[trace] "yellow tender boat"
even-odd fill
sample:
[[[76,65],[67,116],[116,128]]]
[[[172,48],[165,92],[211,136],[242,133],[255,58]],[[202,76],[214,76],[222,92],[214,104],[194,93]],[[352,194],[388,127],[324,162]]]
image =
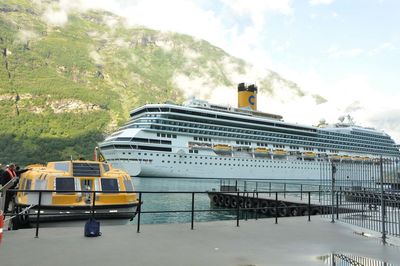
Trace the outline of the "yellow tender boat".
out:
[[[273,154],[275,157],[279,157],[286,156],[288,154],[286,150],[282,149],[275,149],[274,151],[273,149]]]
[[[230,151],[231,149],[231,147],[229,145],[225,144],[215,144],[214,147],[215,150],[224,151]]]
[[[58,162],[49,162],[47,166],[41,165],[33,165],[27,166],[30,170],[22,174],[19,183],[19,189],[28,191],[17,193],[15,199],[16,212],[22,212],[26,207],[30,209],[22,215],[18,215],[15,222],[20,226],[27,226],[31,222],[35,222],[37,218],[37,212],[39,200],[39,192],[29,192],[29,190],[48,190],[53,192],[42,192],[40,203],[40,221],[47,221],[51,222],[55,221],[76,220],[86,219],[92,215],[94,210],[96,219],[132,219],[135,215],[138,204],[138,200],[135,193],[127,193],[127,191],[134,191],[134,189],[131,178],[127,173],[121,170],[112,168],[110,164],[94,161],[62,161]],[[95,191],[95,200],[93,197]]]

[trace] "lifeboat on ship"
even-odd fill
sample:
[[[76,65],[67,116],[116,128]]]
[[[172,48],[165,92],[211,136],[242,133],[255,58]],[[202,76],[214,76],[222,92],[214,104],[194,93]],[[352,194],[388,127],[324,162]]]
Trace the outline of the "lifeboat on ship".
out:
[[[16,213],[24,213],[15,217],[14,224],[18,227],[27,227],[31,222],[36,223],[40,200],[40,222],[52,222],[82,220],[87,219],[93,215],[97,219],[111,219],[128,220],[134,218],[139,203],[129,174],[121,170],[113,168],[110,164],[94,161],[83,161],[68,161],[50,162],[45,165],[33,165],[27,166],[30,170],[22,174],[19,183],[19,190],[16,194],[14,204]],[[38,190],[42,191],[39,196]]]
[[[341,155],[340,158],[341,156],[341,161],[351,161],[352,159],[352,157],[348,155]]]
[[[315,152],[307,151],[308,152],[303,152],[303,157],[306,159],[313,159],[317,157],[315,156],[317,156]]]
[[[213,149],[216,153],[221,154],[230,154],[232,151],[231,146],[227,144],[215,144],[213,147]]]
[[[337,154],[330,154],[329,157],[332,161],[340,161],[341,160],[341,156],[340,156]]]
[[[274,149],[272,153],[275,158],[280,157],[284,157],[288,155],[288,152],[286,150],[282,149]]]
[[[270,154],[270,149],[263,147],[258,147],[254,149],[254,152],[255,156],[262,157],[269,156]]]

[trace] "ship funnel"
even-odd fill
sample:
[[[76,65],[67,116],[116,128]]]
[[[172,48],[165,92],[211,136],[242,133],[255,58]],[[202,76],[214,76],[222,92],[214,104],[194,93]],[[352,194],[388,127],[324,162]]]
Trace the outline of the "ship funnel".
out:
[[[238,108],[250,109],[250,108],[255,111],[257,110],[257,91],[258,91],[257,87],[253,84],[246,87],[245,83],[239,83],[238,86]]]

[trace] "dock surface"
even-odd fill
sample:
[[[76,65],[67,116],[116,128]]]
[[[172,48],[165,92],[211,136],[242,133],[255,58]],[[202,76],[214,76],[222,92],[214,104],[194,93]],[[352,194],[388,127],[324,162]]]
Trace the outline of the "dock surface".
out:
[[[383,245],[378,238],[363,236],[354,232],[362,232],[363,229],[338,222],[330,223],[329,219],[314,216],[309,223],[305,217],[279,218],[279,224],[274,224],[274,219],[265,219],[241,221],[240,227],[236,227],[236,221],[224,221],[195,223],[195,229],[190,231],[190,224],[168,224],[142,225],[140,233],[136,233],[136,226],[132,225],[116,226],[101,226],[102,236],[95,238],[84,238],[83,233],[83,227],[41,228],[39,238],[34,238],[34,229],[28,229],[4,232],[3,239],[0,248],[1,265],[7,266],[20,265],[62,266],[67,265],[94,265],[98,266],[121,265],[163,265],[184,266],[208,265],[228,266],[293,265],[327,265],[317,257],[337,253],[342,253],[376,259],[400,266],[400,247],[395,245]]]

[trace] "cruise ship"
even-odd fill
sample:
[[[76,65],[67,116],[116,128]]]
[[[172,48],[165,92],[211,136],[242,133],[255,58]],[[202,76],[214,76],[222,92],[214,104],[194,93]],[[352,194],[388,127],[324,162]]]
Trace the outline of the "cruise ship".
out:
[[[338,123],[331,125],[322,122],[317,126],[308,126],[284,122],[281,116],[257,111],[257,86],[240,83],[238,87],[238,107],[215,105],[203,100],[192,99],[182,105],[172,103],[156,104],[147,104],[131,111],[129,121],[99,144],[99,148],[107,161],[116,167],[124,169],[132,176],[149,177],[198,178],[273,179],[303,179],[318,180],[323,170],[323,162],[356,162],[360,164],[370,162],[378,158],[399,158],[400,153],[391,137],[385,133],[372,128],[367,128],[355,125],[351,120],[342,118]]]

